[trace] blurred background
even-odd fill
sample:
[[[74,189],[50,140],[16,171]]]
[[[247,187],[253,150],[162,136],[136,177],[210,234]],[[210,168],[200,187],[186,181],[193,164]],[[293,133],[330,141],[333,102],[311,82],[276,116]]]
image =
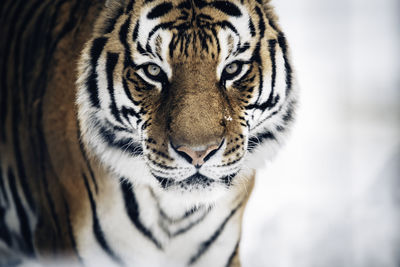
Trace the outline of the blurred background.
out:
[[[255,189],[246,211],[241,246],[241,256],[243,267],[400,267],[400,77],[400,0],[272,0],[291,47],[293,64],[296,70],[301,93],[301,98],[296,125],[289,140],[276,159],[258,173]]]

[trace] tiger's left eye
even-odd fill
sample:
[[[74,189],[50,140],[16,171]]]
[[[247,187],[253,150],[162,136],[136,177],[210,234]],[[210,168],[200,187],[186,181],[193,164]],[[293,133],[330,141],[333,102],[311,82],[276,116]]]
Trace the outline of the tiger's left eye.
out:
[[[239,67],[237,63],[231,63],[233,64],[229,64],[225,69],[228,74],[233,74],[237,71]]]
[[[230,64],[225,67],[221,77],[224,81],[233,79],[235,77],[240,74],[242,69],[243,63],[239,61],[236,61]]]

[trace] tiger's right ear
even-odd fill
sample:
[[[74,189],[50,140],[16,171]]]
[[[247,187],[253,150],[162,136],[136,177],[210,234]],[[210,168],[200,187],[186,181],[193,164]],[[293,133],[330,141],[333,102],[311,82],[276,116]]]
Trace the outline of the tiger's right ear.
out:
[[[100,35],[108,33],[112,31],[116,21],[123,13],[127,13],[132,10],[135,0],[106,0],[106,1],[96,23],[95,28],[95,34]]]

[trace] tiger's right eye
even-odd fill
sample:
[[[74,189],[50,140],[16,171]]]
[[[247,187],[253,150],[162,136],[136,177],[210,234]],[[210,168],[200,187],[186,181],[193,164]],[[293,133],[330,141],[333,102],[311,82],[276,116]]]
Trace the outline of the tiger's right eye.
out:
[[[162,83],[164,85],[169,82],[166,74],[158,65],[152,63],[148,63],[148,64],[143,65],[140,67],[148,78],[154,81]]]
[[[147,71],[151,76],[155,77],[159,75],[161,71],[160,67],[157,67],[159,66],[153,64],[149,64],[147,67]]]

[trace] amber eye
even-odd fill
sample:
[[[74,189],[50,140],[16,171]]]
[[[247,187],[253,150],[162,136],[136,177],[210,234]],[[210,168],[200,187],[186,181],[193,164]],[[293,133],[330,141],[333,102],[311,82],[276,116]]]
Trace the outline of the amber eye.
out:
[[[147,69],[147,73],[154,77],[158,76],[159,75],[161,71],[160,67],[157,67],[159,66],[153,64],[149,64],[146,68]]]
[[[221,77],[223,81],[230,80],[234,78],[241,73],[243,63],[239,61],[234,61],[236,62],[231,63],[225,67]]]

